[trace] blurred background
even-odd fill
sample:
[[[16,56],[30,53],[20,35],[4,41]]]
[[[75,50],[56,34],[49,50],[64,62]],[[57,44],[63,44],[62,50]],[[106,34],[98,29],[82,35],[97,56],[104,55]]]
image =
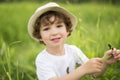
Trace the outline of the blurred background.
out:
[[[86,2],[90,2],[103,3],[108,3],[112,4],[110,3],[115,4],[119,4],[120,2],[119,0],[0,0],[0,2],[20,2],[25,1],[38,2],[60,2],[65,3],[65,2],[78,3]]]
[[[78,20],[78,24],[76,28],[68,39],[66,43],[75,45],[81,49],[85,54],[87,56],[90,58],[97,57],[102,57],[105,51],[109,49],[108,47],[108,43],[109,43],[114,47],[120,49],[120,0],[0,0],[0,80],[37,80],[35,65],[35,59],[38,53],[43,50],[45,46],[40,44],[37,42],[31,39],[29,35],[27,30],[27,26],[29,19],[34,12],[38,7],[43,5],[49,2],[56,2],[67,9],[71,12],[76,16]],[[112,65],[110,65],[108,69],[103,76],[97,79],[89,78],[91,77],[87,76],[80,80],[120,80],[120,62],[119,62]]]

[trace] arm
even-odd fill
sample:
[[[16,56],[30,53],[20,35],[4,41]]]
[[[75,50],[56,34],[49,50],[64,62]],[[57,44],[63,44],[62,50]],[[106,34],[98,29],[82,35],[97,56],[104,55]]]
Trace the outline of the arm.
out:
[[[101,59],[99,58],[94,58],[92,59],[91,59],[83,65],[79,67],[75,70],[67,75],[63,77],[58,78],[56,77],[51,78],[48,80],[78,80],[84,76],[88,74],[100,73],[102,68],[101,64],[102,65]]]
[[[58,77],[54,77],[48,80],[77,80],[84,76],[86,74],[83,68],[84,67],[78,67],[77,69],[67,75],[63,77],[57,78]]]

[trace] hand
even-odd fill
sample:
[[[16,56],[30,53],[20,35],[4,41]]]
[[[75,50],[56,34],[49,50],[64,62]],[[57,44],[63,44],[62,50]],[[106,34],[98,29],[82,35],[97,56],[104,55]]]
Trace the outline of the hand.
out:
[[[84,69],[86,73],[87,74],[100,73],[101,72],[103,67],[103,63],[101,58],[94,58],[92,59],[91,59],[82,66]]]
[[[105,61],[107,64],[111,64],[116,62],[120,60],[120,50],[118,50],[114,48],[115,49],[106,51],[104,57],[106,56],[110,56],[111,54],[111,57]]]

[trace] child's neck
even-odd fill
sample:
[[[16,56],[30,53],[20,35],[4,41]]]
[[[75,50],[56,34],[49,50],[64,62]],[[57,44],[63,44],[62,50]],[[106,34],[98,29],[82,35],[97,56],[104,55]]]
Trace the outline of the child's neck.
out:
[[[65,54],[65,51],[64,46],[61,46],[57,47],[53,48],[55,47],[48,47],[46,48],[47,52],[51,53],[49,54],[60,56]]]

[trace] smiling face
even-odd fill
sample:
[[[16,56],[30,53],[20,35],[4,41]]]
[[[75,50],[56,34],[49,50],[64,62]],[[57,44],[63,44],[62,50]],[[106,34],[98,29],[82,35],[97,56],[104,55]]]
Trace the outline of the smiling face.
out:
[[[71,18],[69,18],[63,14],[55,11],[49,11],[43,14],[39,17],[38,18],[36,21],[34,28],[33,36],[38,39],[39,39],[39,41],[45,44],[46,44],[45,36],[46,37],[48,37],[48,35],[56,34],[57,33],[58,34],[60,32],[65,34],[65,36],[67,32],[67,36],[69,36],[71,34],[72,30],[71,28],[72,26],[70,19]],[[56,42],[62,39],[63,38],[59,38],[62,37],[57,35],[56,37],[52,37],[56,39],[51,39]],[[66,33],[64,33],[65,31]]]
[[[40,41],[43,41],[46,46],[59,46],[64,44],[66,40],[69,33],[66,29],[66,26],[62,19],[60,19],[56,17],[54,15],[50,17],[48,21],[50,22],[46,23],[48,22],[44,23],[42,23],[40,29],[41,38]]]

